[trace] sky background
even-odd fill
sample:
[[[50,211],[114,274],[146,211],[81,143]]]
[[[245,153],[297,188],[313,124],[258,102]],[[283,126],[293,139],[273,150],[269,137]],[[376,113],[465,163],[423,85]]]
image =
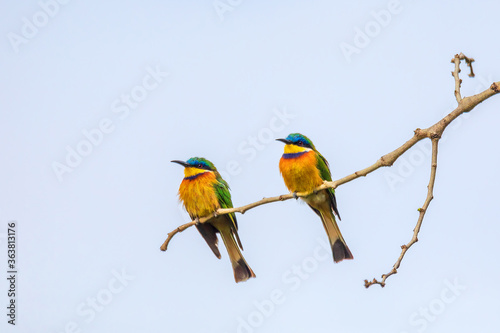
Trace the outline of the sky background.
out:
[[[385,332],[491,332],[500,325],[498,243],[499,162],[498,145],[500,97],[494,96],[451,124],[440,144],[434,198],[426,215],[417,244],[409,250],[397,275],[388,278],[386,287],[364,288],[363,281],[388,273],[400,253],[400,246],[409,241],[426,194],[430,167],[429,142],[421,142],[390,167],[338,187],[336,192],[342,233],[355,259],[334,264],[329,250],[322,247],[327,238],[319,219],[306,205],[293,200],[261,206],[237,217],[245,257],[258,277],[236,285],[226,251],[218,261],[194,227],[174,237],[166,253],[159,250],[169,231],[190,220],[178,204],[177,191],[183,176],[182,167],[169,161],[202,155],[213,162],[230,184],[235,207],[287,192],[277,167],[284,145],[273,140],[297,131],[310,137],[330,163],[334,180],[366,167],[410,138],[417,127],[426,128],[455,108],[452,56],[461,52],[474,59],[475,79],[467,77],[467,67],[462,63],[463,97],[485,90],[500,77],[498,34],[499,1],[292,1],[61,1],[49,0],[15,2],[2,0],[0,27],[0,156],[0,240],[2,276],[7,276],[7,223],[17,223],[17,326],[7,324],[7,279],[0,282],[1,332]]]

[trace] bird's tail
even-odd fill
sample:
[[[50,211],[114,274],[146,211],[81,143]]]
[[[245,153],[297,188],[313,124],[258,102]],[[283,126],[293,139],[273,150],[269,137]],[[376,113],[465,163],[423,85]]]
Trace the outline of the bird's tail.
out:
[[[242,282],[247,280],[256,276],[250,267],[245,260],[236,241],[235,234],[238,232],[229,226],[219,229],[220,234],[228,252],[230,260],[231,261],[234,273],[234,277],[236,282]]]
[[[327,233],[330,243],[332,249],[334,262],[339,262],[345,259],[353,259],[353,255],[346,244],[343,238],[332,211],[329,209],[325,212],[320,210],[320,215],[325,229]]]

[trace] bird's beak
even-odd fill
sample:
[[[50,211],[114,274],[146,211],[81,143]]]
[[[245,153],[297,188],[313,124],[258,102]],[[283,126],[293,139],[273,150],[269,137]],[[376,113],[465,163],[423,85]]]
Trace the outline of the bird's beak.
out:
[[[280,139],[276,139],[276,141],[280,141],[286,144],[291,144],[291,141],[287,140],[288,139],[278,138]]]
[[[183,161],[177,160],[172,160],[171,162],[179,164],[185,167],[189,167],[190,165],[187,163]]]

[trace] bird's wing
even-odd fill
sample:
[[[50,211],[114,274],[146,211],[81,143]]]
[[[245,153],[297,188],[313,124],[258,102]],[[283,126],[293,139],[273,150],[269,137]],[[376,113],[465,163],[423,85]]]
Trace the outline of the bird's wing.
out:
[[[218,248],[218,240],[216,234],[217,230],[214,226],[209,223],[204,223],[202,224],[196,225],[196,227],[211,249],[218,259],[220,259],[221,255]]]
[[[331,173],[330,170],[329,165],[326,159],[318,152],[317,153],[317,167],[320,172],[320,174],[321,178],[325,181],[332,181]],[[334,189],[330,188],[328,191],[333,212],[337,215],[340,221],[341,220],[337,207],[337,206]]]
[[[317,167],[320,172],[320,175],[322,179],[326,181],[330,181],[332,180],[329,165],[326,159],[318,152],[317,153]]]
[[[214,185],[215,192],[221,208],[233,208],[233,206],[229,189],[227,182],[220,177],[218,177],[217,181]],[[234,213],[231,213],[226,215],[231,224],[231,228],[240,248],[243,249],[239,236],[237,232],[238,228],[236,217]]]

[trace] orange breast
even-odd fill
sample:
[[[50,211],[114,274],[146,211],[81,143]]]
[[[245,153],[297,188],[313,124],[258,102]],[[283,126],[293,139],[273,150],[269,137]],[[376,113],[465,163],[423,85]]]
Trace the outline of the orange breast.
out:
[[[298,192],[311,191],[316,187],[323,183],[316,165],[317,163],[315,151],[309,151],[295,158],[286,159],[282,157],[279,164],[280,171],[283,177],[286,187],[292,192]]]
[[[179,189],[179,198],[183,203],[184,207],[192,218],[205,216],[210,214],[220,207],[213,185],[217,181],[215,175],[211,172],[206,172],[193,179],[183,179]]]

